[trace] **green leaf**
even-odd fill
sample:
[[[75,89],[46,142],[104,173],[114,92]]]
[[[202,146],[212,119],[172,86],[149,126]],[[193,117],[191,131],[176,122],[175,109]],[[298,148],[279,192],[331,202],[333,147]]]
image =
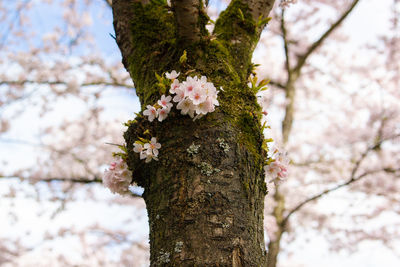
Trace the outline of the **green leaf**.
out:
[[[242,11],[239,7],[238,9],[238,12],[240,17],[242,21],[245,21],[245,19]]]
[[[161,94],[165,94],[166,92],[166,86],[164,84],[160,83],[158,84],[160,88],[160,90],[159,90]]]
[[[262,18],[262,15],[260,15],[259,19],[258,17],[257,26],[259,27],[263,25],[268,23],[272,18],[270,17]]]
[[[122,124],[127,127],[128,127],[133,124],[138,122],[135,120],[129,120],[126,122]]]
[[[179,62],[182,64],[186,63],[187,59],[187,54],[186,50],[184,50],[183,55],[180,57]]]
[[[144,143],[150,143],[150,140],[140,137],[138,137],[139,140]],[[138,142],[137,140],[136,142]]]
[[[125,145],[119,145],[118,147],[123,151],[126,153],[127,153],[127,149]]]
[[[161,83],[163,79],[162,76],[158,75],[155,71],[155,76],[157,80]]]
[[[265,131],[263,130],[267,127],[266,123],[268,122],[265,121],[262,126],[261,129],[261,131]]]
[[[133,143],[139,144],[143,146],[145,143],[137,140],[138,141],[136,141]]]
[[[269,84],[270,80],[269,79],[267,80],[268,79],[264,79],[261,81],[260,82],[258,86],[259,87],[264,87]]]

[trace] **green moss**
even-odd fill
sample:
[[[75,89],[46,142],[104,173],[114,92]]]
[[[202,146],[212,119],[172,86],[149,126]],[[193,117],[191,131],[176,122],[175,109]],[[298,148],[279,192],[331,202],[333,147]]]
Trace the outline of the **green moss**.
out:
[[[206,26],[210,20],[210,18],[207,14],[203,7],[204,5],[202,0],[200,0],[199,3],[199,15],[198,20],[199,28],[201,32],[200,32],[202,36],[208,36],[209,34],[208,29],[207,31]]]
[[[259,38],[257,23],[252,17],[248,5],[240,0],[233,0],[228,8],[220,14],[220,16],[215,25],[215,33],[224,46],[228,48],[230,54],[241,58],[237,58],[232,62],[235,69],[242,81],[246,79],[250,73],[251,67],[251,57]]]
[[[226,10],[221,13],[216,25],[217,30],[219,28],[224,29],[224,31],[220,31],[221,37],[226,40],[230,40],[237,36],[242,35],[244,31],[246,35],[256,35],[256,23],[253,19],[249,11],[248,5],[240,0],[232,0],[230,6]],[[237,23],[231,23],[235,21]]]
[[[240,141],[247,146],[248,149],[255,155],[260,155],[261,149],[261,145],[260,140],[262,142],[259,137],[260,135],[260,129],[257,124],[257,120],[252,113],[244,111],[240,116],[239,116],[236,122],[237,126],[240,128],[241,132]]]
[[[165,69],[169,69],[168,65],[172,62],[176,62],[177,52],[175,49],[176,39],[174,19],[172,13],[168,11],[168,7],[161,1],[152,0],[149,4],[143,5],[137,2],[132,4],[134,15],[131,24],[131,31],[134,32],[132,42],[136,45],[128,59],[129,70],[135,82],[136,89],[142,104],[148,104],[153,102],[157,98],[159,93],[157,87],[153,85],[157,82],[153,73],[162,73]]]

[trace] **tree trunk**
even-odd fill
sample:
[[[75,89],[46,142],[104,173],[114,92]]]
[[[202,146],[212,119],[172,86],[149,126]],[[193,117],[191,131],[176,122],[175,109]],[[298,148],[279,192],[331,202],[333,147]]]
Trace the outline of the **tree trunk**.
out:
[[[162,0],[147,1],[113,0],[113,8],[116,39],[122,53],[124,64],[134,81],[138,95],[143,106],[152,105],[166,92],[158,85],[154,73],[160,75],[173,69],[181,72],[181,80],[188,76],[204,75],[218,88],[223,88],[218,95],[220,105],[215,111],[195,121],[173,109],[166,120],[149,122],[141,115],[131,122],[124,135],[128,153],[128,164],[133,173],[133,181],[145,188],[144,197],[148,211],[150,230],[150,255],[151,266],[266,266],[263,220],[264,202],[266,191],[263,168],[266,155],[262,149],[263,136],[260,123],[261,113],[254,91],[247,86],[248,77],[252,71],[251,57],[265,23],[262,19],[266,17],[274,1],[232,1],[227,10],[222,13],[216,23],[213,35],[208,34],[205,28],[208,18],[200,1],[172,1],[172,9]],[[133,153],[133,144],[140,137],[147,138],[154,136],[162,144],[158,161],[153,161],[147,164],[140,160],[137,153]],[[185,53],[188,59],[182,58]]]

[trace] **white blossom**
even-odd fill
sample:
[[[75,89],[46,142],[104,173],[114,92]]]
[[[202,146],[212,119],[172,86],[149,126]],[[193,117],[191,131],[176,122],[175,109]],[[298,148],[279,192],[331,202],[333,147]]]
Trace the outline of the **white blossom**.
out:
[[[177,78],[180,74],[180,72],[178,72],[178,73],[174,70],[173,69],[171,73],[166,72],[165,74],[166,78],[167,78],[172,80]]]
[[[133,151],[137,153],[138,153],[142,152],[144,148],[142,144],[138,143],[134,143],[134,146]]]
[[[178,103],[177,108],[177,109],[181,110],[181,114],[184,115],[189,114],[189,116],[193,118],[194,114],[194,111],[195,107],[192,102],[189,98],[184,98]]]
[[[143,147],[139,142],[134,143],[135,149],[134,147],[134,152],[139,153],[139,157],[142,161],[144,158],[146,163],[150,162],[152,160],[158,160],[159,149],[161,148],[161,144],[156,141],[158,140],[154,137],[152,137],[150,141],[150,142],[145,143]]]
[[[162,148],[160,143],[157,143],[157,139],[154,137],[152,137],[150,143],[146,143],[144,146],[144,149],[148,150],[150,149],[152,153],[156,156],[158,156],[158,149]]]

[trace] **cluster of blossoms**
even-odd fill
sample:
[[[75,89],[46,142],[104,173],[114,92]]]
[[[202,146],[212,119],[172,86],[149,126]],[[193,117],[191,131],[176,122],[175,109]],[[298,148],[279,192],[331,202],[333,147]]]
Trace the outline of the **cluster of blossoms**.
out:
[[[265,175],[271,179],[267,182],[275,182],[273,183],[278,184],[281,182],[287,177],[288,173],[288,166],[290,161],[288,157],[286,152],[280,152],[279,153],[277,149],[274,149],[273,154],[269,163],[265,166],[264,165]]]
[[[182,115],[188,115],[195,120],[210,112],[213,112],[219,104],[217,97],[218,92],[213,83],[207,81],[207,77],[203,75],[200,79],[197,77],[187,77],[185,81],[181,82],[176,78],[181,74],[174,70],[170,73],[166,72],[166,77],[172,81],[169,92],[175,97],[162,95],[161,99],[154,106],[148,105],[146,110],[142,114],[146,116],[151,123],[156,117],[161,122],[167,117],[173,105],[170,99],[177,104],[176,108],[181,111]]]
[[[142,142],[138,141],[135,142],[133,151],[140,154],[140,159],[145,159],[145,162],[148,163],[152,160],[154,160],[158,161],[158,157],[159,151],[157,150],[161,148],[161,144],[157,142],[156,138],[152,137],[150,141],[151,142],[145,143],[143,144]]]
[[[126,162],[122,158],[118,158],[115,162],[111,163],[109,169],[106,170],[103,177],[103,183],[105,187],[109,188],[112,193],[117,193],[123,195],[130,193],[129,188],[130,183],[131,185],[132,179],[132,173],[128,169]]]
[[[198,119],[206,114],[215,110],[215,106],[219,105],[217,98],[218,92],[212,82],[207,82],[207,78],[203,75],[200,79],[197,77],[189,77],[181,83],[177,79],[179,73],[174,70],[170,73],[166,72],[166,78],[172,81],[169,92],[174,95],[173,100],[171,95],[165,96],[163,94],[156,104],[147,106],[143,113],[151,123],[156,118],[161,122],[166,119],[173,106],[171,100],[177,104],[176,107],[184,115],[188,114],[191,118]],[[132,174],[128,169],[126,163],[122,159],[118,159],[117,162],[113,162],[108,170],[104,171],[103,184],[107,187],[114,193],[118,193],[122,195],[129,193],[129,188],[132,178]],[[133,151],[139,154],[140,159],[145,160],[146,164],[154,160],[158,161],[158,156],[161,145],[154,136],[150,141],[141,138],[133,144],[134,146]]]
[[[158,100],[157,104],[154,106],[148,105],[146,110],[144,110],[143,115],[147,116],[149,121],[152,122],[157,117],[160,122],[167,118],[173,104],[169,102],[171,102],[171,96],[168,96],[162,95],[160,100]]]
[[[210,112],[214,112],[216,106],[220,105],[219,104],[217,97],[218,92],[213,83],[207,81],[206,76],[201,76],[201,78],[196,77],[192,77],[188,76],[186,80],[181,83],[175,78],[172,84],[171,83],[170,93],[175,95],[172,102],[177,102],[177,109],[181,110],[181,114],[184,115],[188,114],[193,119],[196,112],[195,119],[199,118]]]

